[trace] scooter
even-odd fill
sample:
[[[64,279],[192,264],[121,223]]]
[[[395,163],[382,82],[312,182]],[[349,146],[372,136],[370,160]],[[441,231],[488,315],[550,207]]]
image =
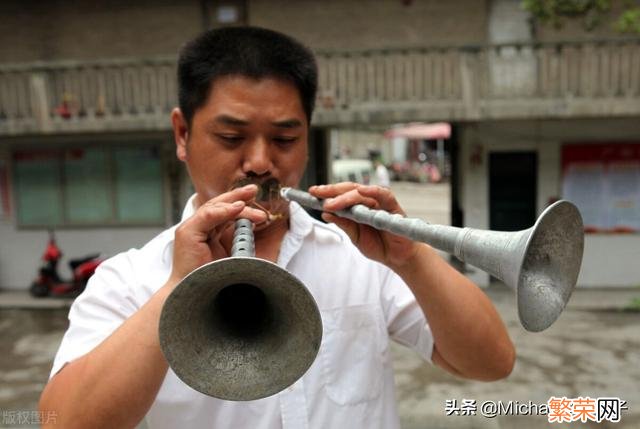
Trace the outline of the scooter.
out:
[[[69,265],[73,274],[73,279],[66,281],[62,280],[59,275],[57,269],[57,265],[62,256],[62,251],[57,245],[55,239],[54,233],[51,229],[49,232],[49,240],[45,251],[42,257],[43,263],[39,270],[39,274],[36,280],[31,284],[30,293],[35,297],[48,297],[75,298],[83,292],[89,279],[94,273],[96,269],[103,261],[98,254],[92,254],[82,258],[69,260]]]

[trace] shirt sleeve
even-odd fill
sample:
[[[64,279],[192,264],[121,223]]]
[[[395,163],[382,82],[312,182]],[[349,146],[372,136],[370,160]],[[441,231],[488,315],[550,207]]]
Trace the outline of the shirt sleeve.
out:
[[[135,279],[128,256],[124,253],[116,256],[100,264],[95,273],[90,279],[85,291],[75,300],[70,309],[69,316],[69,327],[64,336],[55,358],[50,375],[52,377],[67,363],[82,356],[92,350],[112,333],[129,317],[137,311],[139,307],[133,294],[129,282]]]
[[[386,268],[382,275],[381,293],[381,301],[389,335],[393,340],[414,350],[424,359],[431,362],[434,343],[432,333],[427,320],[410,289],[399,276],[392,271]]]

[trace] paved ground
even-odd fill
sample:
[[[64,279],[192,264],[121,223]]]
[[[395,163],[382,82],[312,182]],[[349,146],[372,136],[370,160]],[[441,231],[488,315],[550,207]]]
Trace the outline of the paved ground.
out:
[[[423,184],[407,182],[392,182],[391,189],[408,216],[422,219],[430,223],[447,225],[450,224],[450,187],[448,183],[434,184]]]
[[[516,366],[510,377],[500,382],[486,383],[461,380],[423,362],[410,351],[398,346],[393,349],[400,411],[404,429],[439,428],[523,428],[568,427],[549,424],[546,417],[524,416],[501,416],[490,418],[481,416],[481,405],[490,401],[502,401],[505,408],[509,401],[518,401],[521,410],[531,402],[536,405],[545,404],[551,396],[573,398],[588,396],[592,398],[617,397],[627,401],[628,411],[623,411],[621,422],[615,425],[606,423],[598,426],[627,429],[640,427],[640,312],[627,310],[634,298],[640,298],[640,290],[577,290],[559,320],[548,330],[535,334],[526,332],[518,323],[513,294],[504,285],[495,285],[486,290],[507,325],[518,354]],[[26,308],[35,302],[23,293],[0,293],[0,343],[4,352],[0,356],[0,427],[36,427],[9,423],[17,418],[17,413],[36,409],[38,397],[48,376],[52,359],[66,326],[66,303],[61,301],[35,301],[38,307],[50,306],[55,308]],[[401,202],[409,214],[436,223],[448,223],[447,186],[441,185],[419,188],[411,184],[402,184],[396,191]],[[478,408],[475,416],[445,416],[445,401],[455,399],[460,406],[463,399],[474,400]],[[568,426],[584,428],[596,427],[595,423],[577,423]]]
[[[487,290],[508,327],[510,335],[515,343],[518,357],[513,373],[504,381],[489,383],[460,380],[422,362],[418,357],[398,346],[394,349],[398,398],[404,429],[431,428],[540,428],[552,426],[545,417],[522,416],[518,417],[499,416],[493,419],[477,416],[445,416],[445,401],[455,398],[459,405],[463,399],[475,399],[478,409],[484,401],[517,401],[528,405],[529,401],[539,404],[546,403],[551,396],[572,398],[589,396],[593,398],[611,396],[627,400],[629,408],[616,428],[640,428],[640,312],[625,311],[635,299],[640,299],[640,290],[619,289],[577,290],[572,297],[567,309],[552,327],[541,333],[528,333],[519,325],[514,295],[503,285],[497,285]],[[418,217],[432,223],[449,225],[449,185],[443,184],[426,186],[409,183],[393,183],[392,189],[409,216]],[[571,426],[589,427],[588,423]],[[604,422],[597,427],[607,427]]]
[[[400,411],[405,429],[431,428],[547,428],[546,418],[528,416],[487,418],[480,416],[445,416],[445,400],[456,399],[460,405],[463,399],[475,399],[477,406],[486,401],[511,401],[545,403],[551,396],[573,398],[588,396],[593,398],[613,396],[628,401],[629,410],[623,413],[621,422],[616,428],[640,428],[640,312],[622,311],[633,297],[640,296],[640,291],[577,291],[570,304],[556,324],[543,333],[527,333],[518,323],[512,294],[501,284],[487,290],[507,324],[518,353],[516,367],[509,378],[501,382],[487,383],[461,380],[423,362],[410,351],[398,346],[393,348]],[[37,399],[50,370],[51,361],[66,326],[66,309],[18,309],[2,308],[0,312],[0,339],[4,352],[0,356],[0,411],[36,410]],[[0,427],[13,427],[3,423],[0,416]]]
[[[506,323],[517,350],[516,368],[506,380],[490,383],[464,381],[448,375],[436,368],[424,365],[416,357],[397,347],[395,351],[396,375],[400,408],[404,428],[539,428],[551,426],[545,417],[499,417],[492,419],[478,416],[444,416],[445,401],[451,399],[475,399],[478,407],[485,401],[518,401],[526,405],[530,400],[537,404],[545,404],[550,397],[618,397],[628,401],[629,408],[616,428],[640,428],[640,312],[622,311],[640,291],[577,291],[568,307],[552,327],[541,333],[529,333],[519,325],[513,295],[502,285],[490,288],[488,292]],[[597,427],[583,424],[578,427]]]

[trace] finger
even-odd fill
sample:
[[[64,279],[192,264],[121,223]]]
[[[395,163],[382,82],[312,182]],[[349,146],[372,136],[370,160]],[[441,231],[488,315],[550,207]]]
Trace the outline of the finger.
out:
[[[340,182],[342,183],[323,185],[313,186],[309,188],[309,192],[316,197],[322,199],[331,198],[357,188],[358,184],[351,182]]]
[[[359,242],[360,235],[359,230],[359,225],[355,222],[326,212],[321,215],[322,219],[329,223],[333,223],[345,232],[353,243],[356,244]]]
[[[247,202],[253,200],[257,196],[258,190],[258,186],[254,184],[250,184],[239,188],[236,188],[210,199],[207,203],[225,202],[232,203],[241,200]]]
[[[365,197],[359,193],[357,189],[352,190],[338,196],[324,200],[323,209],[327,211],[338,211],[358,204],[362,204],[372,208],[377,208],[380,204],[373,198]]]
[[[184,223],[182,228],[197,233],[204,234],[207,238],[212,230],[222,224],[234,219],[245,209],[246,205],[244,201],[237,201],[232,203],[222,202],[208,202],[200,207],[193,216]]]
[[[372,185],[374,186],[359,185],[357,188],[357,192],[364,197],[375,199],[378,203],[379,208],[383,209],[390,212],[395,213],[405,214],[399,203],[392,192],[388,188]]]
[[[216,206],[220,203],[233,203],[237,201],[243,201],[245,206],[241,213],[236,217],[248,219],[255,223],[265,222],[267,216],[263,210],[257,209],[246,205],[255,200],[259,188],[254,184],[250,184],[245,186],[228,191],[209,200],[202,205],[205,206]]]
[[[245,207],[237,216],[238,219],[242,218],[250,220],[253,224],[257,224],[265,222],[268,220],[268,214],[264,210],[255,208],[249,206],[245,206]]]
[[[214,246],[221,246],[220,241],[221,237],[226,234],[228,235],[230,234],[232,235],[234,230],[235,220],[231,218],[230,220],[223,222],[219,224],[215,227],[211,229],[208,233],[207,241],[208,241],[211,249]]]

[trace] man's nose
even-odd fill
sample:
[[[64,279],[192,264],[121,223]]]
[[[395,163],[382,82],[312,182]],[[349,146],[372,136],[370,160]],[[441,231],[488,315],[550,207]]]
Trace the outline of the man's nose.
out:
[[[271,172],[273,165],[270,152],[270,147],[268,142],[261,138],[258,138],[247,145],[246,145],[243,163],[243,172],[248,175],[252,173],[259,176]]]

